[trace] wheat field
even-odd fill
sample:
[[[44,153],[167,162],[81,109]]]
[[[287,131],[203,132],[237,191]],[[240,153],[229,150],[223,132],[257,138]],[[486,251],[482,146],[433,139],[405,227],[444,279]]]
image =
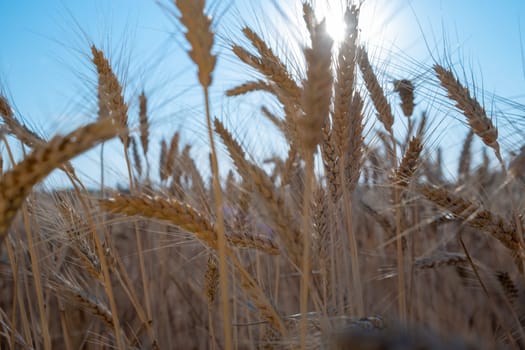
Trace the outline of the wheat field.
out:
[[[189,55],[196,68],[202,103],[201,123],[206,126],[206,161],[194,159],[191,145],[181,142],[182,127],[165,140],[153,139],[148,91],[142,92],[135,101],[126,101],[123,85],[106,53],[94,44],[86,49],[97,80],[97,113],[95,121],[66,134],[46,139],[20,121],[7,97],[0,95],[1,139],[5,167],[0,178],[0,348],[6,349],[524,349],[524,273],[525,245],[523,230],[525,152],[508,157],[495,121],[457,67],[445,59],[426,67],[416,66],[406,71],[425,70],[426,77],[416,82],[405,76],[388,83],[365,43],[360,41],[359,4],[348,4],[345,14],[346,31],[343,42],[335,42],[326,32],[326,20],[318,18],[311,4],[305,1],[299,14],[308,40],[300,53],[304,68],[297,70],[255,28],[244,27],[227,48],[240,68],[252,72],[253,79],[228,88],[221,98],[238,100],[265,94],[274,104],[253,106],[275,130],[275,135],[260,134],[250,142],[263,144],[282,137],[287,151],[266,159],[257,159],[243,143],[242,129],[232,127],[212,113],[210,92],[217,62],[217,32],[204,0],[174,0],[174,14],[184,33]],[[126,163],[126,188],[88,188],[77,174],[70,160],[114,138]],[[445,174],[441,150],[431,139],[441,127],[427,116],[455,114],[462,120],[467,135],[457,159],[457,174]],[[52,171],[59,171],[70,181],[66,189],[46,190],[38,186]],[[137,127],[130,124],[130,104],[137,105]],[[15,145],[26,151],[20,160],[12,150]],[[473,152],[474,143],[483,151]],[[160,155],[151,151],[160,146]]]

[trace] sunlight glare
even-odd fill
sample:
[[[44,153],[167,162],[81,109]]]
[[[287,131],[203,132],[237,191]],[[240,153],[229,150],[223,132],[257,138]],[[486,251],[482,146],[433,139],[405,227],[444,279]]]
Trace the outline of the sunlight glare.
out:
[[[344,19],[344,9],[340,1],[318,1],[315,6],[315,10],[317,15],[319,19],[326,19],[326,29],[328,34],[334,41],[334,46],[339,46],[345,38],[346,26]]]

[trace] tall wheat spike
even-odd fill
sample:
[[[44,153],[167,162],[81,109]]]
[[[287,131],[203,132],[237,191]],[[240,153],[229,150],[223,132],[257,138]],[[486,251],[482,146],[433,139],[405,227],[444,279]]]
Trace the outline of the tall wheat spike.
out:
[[[222,193],[219,175],[220,177],[214,138],[210,107],[209,88],[212,81],[212,73],[216,64],[216,56],[211,53],[214,41],[214,35],[211,29],[211,18],[205,14],[205,0],[175,0],[175,4],[180,12],[179,20],[186,29],[185,36],[191,47],[189,55],[198,68],[198,76],[204,95],[204,101],[206,112],[206,122],[211,153],[210,155],[215,212],[217,216],[218,246],[218,252],[221,298],[225,347],[228,350],[233,348],[231,321],[227,272],[227,248],[225,234]]]
[[[336,68],[336,79],[334,89],[334,104],[332,116],[332,121],[333,125],[332,129],[334,142],[338,155],[342,156],[350,141],[350,130],[354,130],[350,126],[350,113],[355,109],[351,106],[355,85],[355,76],[357,45],[357,35],[358,15],[359,11],[355,5],[347,8],[345,13],[346,35],[344,40],[339,50]]]
[[[126,149],[129,145],[128,132],[127,133],[128,124],[128,108],[124,100],[122,93],[122,87],[111,67],[102,50],[97,49],[93,44],[91,48],[93,58],[93,62],[97,70],[98,76],[98,101],[99,107],[98,114],[99,118],[113,118],[121,131],[119,136]]]

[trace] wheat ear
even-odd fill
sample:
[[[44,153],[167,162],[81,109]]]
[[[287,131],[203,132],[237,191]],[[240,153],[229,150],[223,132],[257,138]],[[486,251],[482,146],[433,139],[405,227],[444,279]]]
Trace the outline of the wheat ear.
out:
[[[93,58],[92,60],[96,68],[98,75],[98,101],[99,107],[98,114],[99,118],[112,118],[118,126],[121,131],[119,136],[122,142],[127,149],[129,142],[127,128],[128,117],[127,113],[128,109],[127,105],[124,101],[122,91],[122,87],[112,69],[102,50],[97,49],[94,45],[91,48]]]
[[[246,94],[251,92],[258,91],[264,91],[274,93],[274,88],[269,84],[260,80],[252,81],[241,84],[237,86],[226,91],[226,96],[237,96]]]
[[[140,132],[140,136],[141,144],[143,149],[144,155],[147,160],[147,155],[149,147],[149,131],[148,108],[148,100],[143,90],[139,98],[139,112]]]
[[[423,257],[419,258],[414,261],[414,267],[422,270],[427,269],[431,269],[438,268],[444,266],[456,266],[468,263],[467,257],[463,254],[447,252],[436,255]]]
[[[222,139],[230,154],[239,173],[247,183],[251,185],[253,189],[260,197],[268,215],[269,223],[283,242],[295,265],[300,267],[301,255],[303,245],[300,232],[296,230],[293,224],[294,220],[284,202],[283,198],[280,196],[273,183],[262,169],[246,160],[245,153],[242,148],[220,121],[215,120],[215,130]]]
[[[21,123],[16,119],[12,110],[7,100],[4,96],[0,95],[0,115],[4,122],[7,127],[7,131],[11,134],[15,136],[26,145],[32,148],[38,145],[44,144],[46,142],[42,138],[32,131],[26,126]]]
[[[458,166],[458,176],[464,179],[468,177],[470,172],[471,160],[471,148],[473,140],[474,134],[471,130],[468,134],[463,144],[462,151],[461,150]]]
[[[201,242],[214,250],[218,249],[216,228],[203,215],[189,205],[176,200],[157,197],[151,197],[146,195],[134,196],[119,195],[109,200],[100,200],[99,204],[103,209],[131,216],[138,215],[170,222],[191,233]],[[243,267],[231,250],[227,248],[226,253],[239,274],[241,284],[246,292],[257,306],[261,314],[268,322],[273,327],[281,333],[286,331],[281,319],[260,288],[247,271]]]
[[[45,144],[35,147],[32,153],[27,156],[10,170],[4,173],[0,181],[0,239],[3,239],[8,229],[13,218],[34,185],[35,185],[43,179],[52,171],[74,157],[100,143],[110,139],[118,134],[118,129],[115,125],[112,120],[101,120],[78,129],[65,136],[56,136]]]
[[[517,233],[515,228],[510,222],[488,210],[482,209],[478,205],[450,192],[444,188],[425,185],[418,188],[418,192],[425,196],[429,200],[458,218],[467,225],[474,228],[491,235],[497,239],[514,254],[519,254],[521,257],[521,252],[522,248],[517,237]]]
[[[7,100],[4,96],[0,95],[0,114],[7,128],[7,132],[14,136],[28,147],[33,148],[36,146],[41,146],[47,142],[44,139],[31,130],[25,125],[16,119],[10,106]],[[76,175],[73,167],[68,161],[60,168],[65,172],[69,174],[76,179]]]
[[[411,80],[405,79],[399,80],[394,80],[394,91],[398,92],[401,100],[401,104],[400,105],[403,112],[406,117],[410,117],[413,113],[415,105],[414,100],[414,85]]]
[[[353,130],[350,125],[350,115],[353,110],[351,106],[355,87],[355,67],[357,47],[356,48],[357,34],[358,10],[354,5],[346,9],[345,16],[345,22],[347,26],[346,36],[339,50],[336,68],[336,79],[334,91],[334,100],[332,118],[332,133],[337,153],[340,157],[345,152],[350,141],[350,130]]]
[[[212,174],[212,184],[214,199],[215,211],[217,218],[217,236],[221,299],[225,348],[228,350],[233,348],[230,309],[228,294],[227,263],[226,259],[227,251],[224,222],[223,203],[219,169],[214,138],[210,106],[209,88],[212,81],[212,73],[216,64],[216,56],[211,53],[214,41],[214,35],[211,29],[211,18],[205,14],[205,0],[175,0],[175,4],[181,15],[178,19],[186,29],[185,36],[191,47],[189,55],[198,68],[198,78],[203,90],[207,129],[210,146],[210,159]]]
[[[485,144],[493,149],[499,161],[503,166],[503,161],[500,153],[500,149],[498,141],[498,130],[487,115],[485,110],[475,98],[471,96],[468,88],[462,85],[452,72],[435,63],[434,69],[441,84],[447,91],[449,98],[456,102],[456,107],[463,112],[473,132],[480,137]]]
[[[377,116],[389,134],[392,134],[392,127],[394,120],[390,105],[385,96],[383,89],[380,85],[370,63],[367,51],[364,47],[360,47],[358,55],[358,65],[360,69],[367,89],[377,112]]]
[[[407,149],[398,168],[395,170],[394,177],[394,183],[399,186],[403,187],[407,187],[412,176],[416,172],[421,151],[423,149],[421,137],[417,136],[411,139]]]
[[[218,236],[216,226],[205,217],[201,212],[189,205],[174,199],[163,198],[158,196],[154,197],[143,195],[133,196],[119,195],[109,199],[99,201],[99,205],[106,210],[132,216],[136,215],[168,221],[195,235],[195,237],[212,249],[217,249],[217,238]],[[272,255],[279,255],[279,248],[271,239],[263,236],[234,234],[230,234],[225,237],[229,243],[240,248],[247,248],[256,249]]]

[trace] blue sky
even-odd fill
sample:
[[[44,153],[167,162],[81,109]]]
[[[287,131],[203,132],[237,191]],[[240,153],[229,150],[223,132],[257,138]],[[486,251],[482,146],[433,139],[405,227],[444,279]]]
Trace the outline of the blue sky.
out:
[[[120,78],[125,82],[131,113],[136,112],[136,97],[143,88],[150,98],[153,136],[156,141],[151,147],[156,153],[160,137],[167,137],[177,128],[184,127],[183,140],[195,144],[195,148],[205,146],[200,92],[196,82],[195,71],[184,50],[186,46],[180,28],[169,12],[174,8],[168,1],[138,0],[87,1],[69,0],[30,0],[0,1],[0,19],[3,29],[0,33],[0,88],[14,103],[19,116],[29,125],[45,136],[69,130],[96,117],[96,76],[90,63],[89,46],[92,42],[106,51]],[[434,59],[441,61],[446,57],[461,73],[463,68],[478,87],[486,90],[485,101],[490,110],[494,102],[492,94],[524,102],[525,82],[521,45],[525,43],[525,0],[494,1],[484,0],[367,0],[363,4],[361,22],[362,37],[380,67],[400,66],[397,72],[415,80],[424,79],[425,68],[430,67]],[[237,65],[228,53],[228,43],[239,38],[238,29],[243,23],[249,23],[282,52],[287,52],[286,46],[301,34],[289,28],[301,18],[291,15],[296,7],[296,0],[215,0],[210,3],[209,8],[217,23],[219,64],[212,95],[215,114],[222,117],[238,134],[249,150],[259,151],[261,147],[250,132],[271,132],[255,109],[260,101],[252,99],[224,99],[221,92],[251,75],[244,67]],[[125,173],[122,161],[112,156],[122,152],[118,143],[113,143],[107,148],[112,161],[107,170],[117,183]],[[93,171],[98,160],[98,153],[91,153],[75,162],[96,184],[98,173]],[[503,149],[514,150],[520,148],[509,131],[502,135]],[[282,144],[270,142],[260,151],[267,154],[282,151]],[[459,136],[451,143],[458,147],[464,132],[452,123],[447,127]],[[435,135],[432,147],[443,141],[447,132],[442,130]],[[501,103],[495,108],[518,114],[520,110]],[[384,83],[396,77],[394,73],[387,73]],[[196,157],[206,161],[205,153],[195,152]],[[495,122],[505,127],[510,121],[502,119]],[[341,1],[335,0],[332,6],[336,9]],[[283,19],[283,13],[290,13],[289,18]],[[284,33],[286,38],[275,38]]]

